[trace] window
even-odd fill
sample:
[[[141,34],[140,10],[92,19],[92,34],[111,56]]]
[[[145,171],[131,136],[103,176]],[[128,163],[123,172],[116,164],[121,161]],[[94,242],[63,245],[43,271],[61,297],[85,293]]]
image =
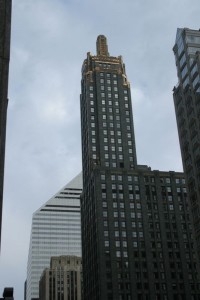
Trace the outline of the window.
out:
[[[115,94],[114,96],[117,100],[118,98],[118,94]]]
[[[121,233],[122,237],[126,237],[126,231],[122,231]]]
[[[103,211],[103,217],[107,217],[107,211]]]
[[[139,232],[139,237],[142,238],[143,238],[143,232],[141,232],[143,231]]]
[[[116,251],[116,257],[121,257],[121,252],[120,251]]]
[[[171,187],[167,187],[167,192],[171,192]]]
[[[118,241],[115,241],[115,245],[116,247],[120,247],[120,241],[116,240]]]
[[[136,238],[137,236],[137,232],[133,231],[132,233],[132,237]]]
[[[120,204],[120,208],[124,208],[124,203],[121,202]]]
[[[136,248],[138,247],[138,245],[137,241],[134,241],[133,243],[133,247]]]
[[[135,212],[131,212],[131,218],[135,218]]]
[[[123,251],[123,255],[124,257],[128,257],[128,252],[127,251]]]
[[[134,228],[136,228],[136,222],[131,222],[131,226]]]
[[[93,98],[94,95],[92,94],[94,93],[90,93],[90,98]]]
[[[117,84],[117,80],[113,80],[113,84],[116,85]]]
[[[105,93],[102,92],[101,95],[101,97],[105,97]]]
[[[108,237],[108,231],[104,231],[104,237]]]
[[[91,134],[94,135],[95,135],[95,131],[92,131]]]
[[[115,221],[114,223],[114,227],[119,227],[119,225],[118,221]]]
[[[101,180],[105,180],[105,174],[101,174]]]
[[[109,241],[105,241],[104,243],[105,247],[109,247]]]
[[[91,91],[93,91],[93,86],[90,86],[89,89]]]
[[[125,241],[122,242],[123,247],[127,247],[127,242]]]

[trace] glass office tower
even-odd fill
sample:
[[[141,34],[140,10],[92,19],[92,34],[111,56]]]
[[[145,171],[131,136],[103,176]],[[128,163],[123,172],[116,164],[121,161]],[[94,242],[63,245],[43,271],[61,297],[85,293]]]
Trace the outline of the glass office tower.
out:
[[[176,115],[182,158],[184,170],[187,182],[190,202],[193,217],[193,221],[199,256],[200,259],[200,30],[192,30],[187,28],[177,29],[175,45],[173,49],[175,55],[178,79],[178,83],[176,87],[174,87],[174,100]]]
[[[46,268],[50,266],[50,260],[52,256],[71,255],[81,256],[81,238],[80,215],[80,195],[82,191],[82,174],[80,174],[76,177],[40,208],[33,215],[28,259],[27,270],[27,300],[39,297],[39,281],[43,271]]]
[[[101,34],[97,39],[97,55],[88,54],[82,65],[81,99],[82,158],[83,168],[83,192],[81,198],[81,213],[84,299],[101,300],[149,299],[153,300],[166,299],[198,299],[200,294],[199,289],[198,266],[196,262],[196,250],[193,242],[184,176],[182,173],[153,171],[148,167],[137,165],[130,87],[125,70],[125,66],[121,56],[116,57],[109,55],[106,37]]]

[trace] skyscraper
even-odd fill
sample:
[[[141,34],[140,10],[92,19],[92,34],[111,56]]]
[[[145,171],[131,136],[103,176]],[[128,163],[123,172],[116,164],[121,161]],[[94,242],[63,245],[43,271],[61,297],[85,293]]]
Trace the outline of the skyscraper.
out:
[[[30,300],[33,298],[38,298],[39,294],[39,281],[43,271],[45,268],[49,267],[51,256],[72,255],[81,256],[81,238],[80,215],[80,195],[82,191],[82,174],[79,174],[70,182],[33,214],[32,223],[27,270],[27,295],[26,299]]]
[[[54,299],[63,300],[81,300],[82,288],[82,265],[81,258],[76,256],[72,256],[66,255],[68,256],[60,256],[51,258],[50,268],[47,268],[44,270],[40,280],[39,289],[39,299],[42,300],[56,300]]]
[[[10,49],[10,44],[11,22],[11,6],[12,0],[0,0],[0,247],[1,245],[1,234],[2,218],[3,196],[4,171],[5,148],[6,132],[7,105],[8,103],[8,79],[9,71]]]
[[[190,202],[193,217],[193,221],[198,249],[199,259],[200,257],[200,30],[193,30],[185,28],[179,28],[177,31],[175,45],[173,49],[175,55],[178,79],[178,83],[173,91],[175,108],[182,158],[184,170],[187,182]]]
[[[82,246],[83,265],[84,299],[100,300],[151,299],[197,299],[200,294],[199,290],[198,266],[195,259],[196,250],[193,241],[184,177],[182,173],[153,171],[147,166],[137,165],[130,87],[126,74],[124,64],[121,56],[115,57],[109,55],[106,37],[101,34],[97,39],[97,55],[88,54],[82,65],[81,99],[82,158],[83,166],[83,190],[81,202]]]

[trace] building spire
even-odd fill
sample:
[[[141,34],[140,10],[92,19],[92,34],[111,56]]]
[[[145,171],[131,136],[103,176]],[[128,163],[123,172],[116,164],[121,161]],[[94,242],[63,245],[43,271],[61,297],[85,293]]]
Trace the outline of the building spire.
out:
[[[109,56],[107,41],[106,37],[103,35],[99,35],[97,38],[96,46],[97,48],[97,55],[100,56]]]

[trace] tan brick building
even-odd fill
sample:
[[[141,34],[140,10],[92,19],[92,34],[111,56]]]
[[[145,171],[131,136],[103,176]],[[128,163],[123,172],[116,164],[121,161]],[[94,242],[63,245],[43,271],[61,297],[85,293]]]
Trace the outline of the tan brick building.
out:
[[[39,299],[42,300],[81,300],[81,296],[82,268],[82,262],[80,257],[74,256],[61,256],[57,257],[52,257],[51,259],[50,268],[46,268],[43,273],[40,280],[39,287]]]

